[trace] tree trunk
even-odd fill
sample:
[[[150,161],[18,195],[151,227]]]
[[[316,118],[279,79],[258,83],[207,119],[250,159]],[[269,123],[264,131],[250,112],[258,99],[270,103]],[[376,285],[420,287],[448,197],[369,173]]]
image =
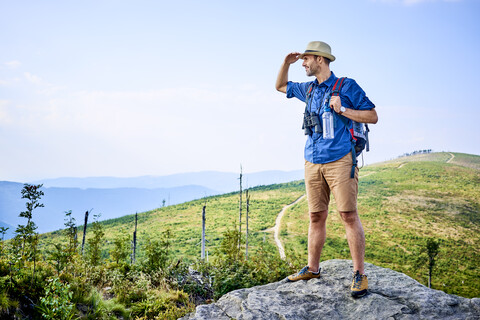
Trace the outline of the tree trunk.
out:
[[[241,242],[241,234],[242,216],[242,165],[241,167],[240,176],[239,178],[240,182],[239,201],[239,231],[238,248],[238,252],[240,252]]]
[[[248,242],[249,224],[249,203],[250,197],[248,193],[248,188],[246,191],[246,260],[248,260]]]
[[[202,212],[202,234],[201,251],[201,259],[204,260],[205,258],[205,227],[206,217],[205,215],[206,207],[204,204]]]
[[[138,213],[136,211],[135,218],[135,227],[133,235],[133,249],[132,260],[132,264],[135,264],[136,260],[136,253],[137,233],[137,217]]]
[[[239,200],[239,231],[241,235],[242,214],[242,168],[241,166],[240,178],[239,176],[240,183]]]
[[[82,245],[82,257],[84,254],[84,249],[85,239],[87,227],[89,211],[86,211],[85,215],[84,224],[83,234]]]

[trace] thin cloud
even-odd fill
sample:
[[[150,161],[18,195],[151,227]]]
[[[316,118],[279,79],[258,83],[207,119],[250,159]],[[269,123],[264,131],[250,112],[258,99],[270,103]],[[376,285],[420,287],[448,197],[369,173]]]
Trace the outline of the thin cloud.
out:
[[[11,69],[15,69],[21,66],[21,62],[17,60],[13,60],[11,61],[3,63],[7,66],[7,67]]]
[[[44,82],[40,77],[35,75],[28,72],[24,72],[24,76],[26,80],[32,83],[37,85],[41,85],[45,83]]]
[[[9,124],[11,123],[11,119],[8,113],[8,109],[7,109],[9,102],[8,100],[0,100],[0,124]]]
[[[24,76],[27,81],[39,87],[39,88],[36,93],[47,96],[51,96],[60,91],[65,89],[66,87],[65,86],[61,86],[55,85],[43,80],[42,78],[36,75],[32,74],[28,72],[24,72]]]

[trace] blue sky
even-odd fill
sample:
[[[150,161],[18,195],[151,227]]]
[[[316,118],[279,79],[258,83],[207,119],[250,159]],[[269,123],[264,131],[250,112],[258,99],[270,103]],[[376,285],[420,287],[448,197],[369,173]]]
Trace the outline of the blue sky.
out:
[[[354,77],[377,107],[379,122],[371,127],[371,151],[365,155],[365,162],[369,164],[393,158],[406,152],[422,149],[480,154],[478,126],[480,112],[475,98],[480,82],[480,0],[443,1],[439,0],[383,0],[314,1],[295,4],[291,1],[81,1],[0,1],[0,180],[21,181],[59,177],[167,175],[173,173],[211,170],[237,172],[242,164],[245,172],[269,170],[295,170],[303,168],[303,150],[305,138],[301,130],[303,103],[287,99],[273,88],[277,73],[285,55],[293,51],[303,51],[310,40],[322,40],[330,44],[337,59],[331,66],[336,75]],[[307,81],[303,67],[298,63],[291,67],[290,80]]]

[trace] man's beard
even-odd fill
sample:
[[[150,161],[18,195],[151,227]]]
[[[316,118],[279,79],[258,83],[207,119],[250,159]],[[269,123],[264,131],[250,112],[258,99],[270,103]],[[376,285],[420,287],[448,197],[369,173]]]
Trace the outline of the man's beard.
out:
[[[314,76],[316,74],[320,67],[318,65],[313,64],[313,65],[307,67],[309,68],[306,68],[306,75],[309,76]]]

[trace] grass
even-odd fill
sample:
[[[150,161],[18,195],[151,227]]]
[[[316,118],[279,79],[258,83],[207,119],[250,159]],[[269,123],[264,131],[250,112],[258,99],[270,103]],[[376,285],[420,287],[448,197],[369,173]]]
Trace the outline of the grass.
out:
[[[222,239],[222,234],[227,230],[239,225],[239,193],[231,193],[223,195],[209,197],[202,199],[157,209],[138,214],[137,238],[139,248],[143,246],[148,238],[159,239],[165,230],[170,229],[173,234],[173,251],[178,258],[189,261],[199,258],[201,249],[200,244],[202,232],[202,209],[206,204],[206,232],[207,246],[210,256],[214,255]],[[304,193],[304,185],[302,181],[291,182],[291,183],[257,187],[249,189],[250,199],[249,226],[249,250],[253,253],[263,240],[273,244],[273,235],[265,231],[274,226],[277,214],[285,205],[292,202]],[[101,222],[105,227],[105,257],[112,248],[113,239],[122,234],[130,234],[133,239],[134,223],[134,215],[130,215]],[[61,236],[60,232],[42,235],[42,242],[45,247],[50,247]],[[245,206],[242,210],[242,230],[246,231],[246,209]],[[82,231],[77,238],[82,239]],[[244,196],[243,201],[244,207],[246,200]],[[89,235],[87,227],[87,240]],[[84,229],[80,226],[79,231]]]

